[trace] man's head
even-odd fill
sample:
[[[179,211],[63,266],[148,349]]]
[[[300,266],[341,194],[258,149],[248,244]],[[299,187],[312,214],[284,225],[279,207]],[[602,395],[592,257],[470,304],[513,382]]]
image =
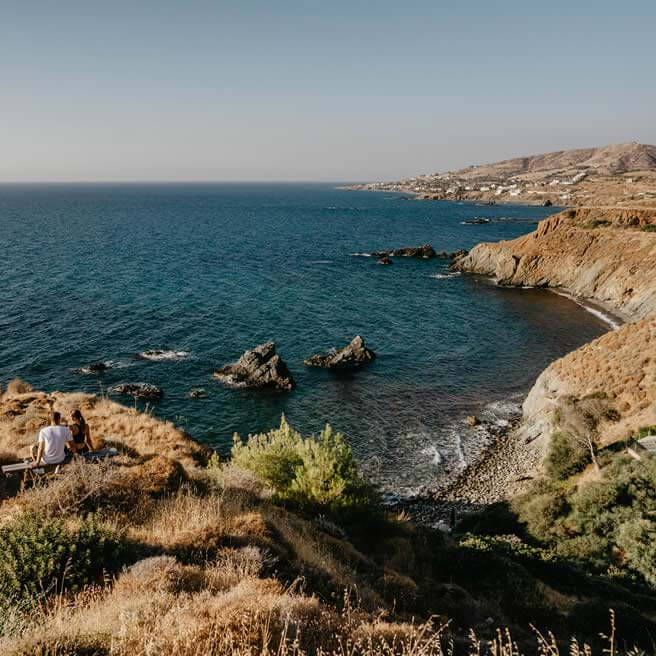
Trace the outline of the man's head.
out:
[[[61,416],[60,412],[54,411],[52,414],[52,420],[54,425],[59,425],[61,420]]]

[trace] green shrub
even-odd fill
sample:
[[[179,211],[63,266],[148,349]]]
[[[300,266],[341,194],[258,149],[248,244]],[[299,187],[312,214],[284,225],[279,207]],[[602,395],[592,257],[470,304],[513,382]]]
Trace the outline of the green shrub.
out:
[[[102,582],[104,576],[117,571],[124,562],[127,550],[122,535],[102,526],[95,516],[90,515],[74,527],[59,519],[42,519],[32,514],[22,514],[0,529],[0,597],[13,600],[31,600],[65,590],[75,591],[88,584]]]
[[[590,457],[588,450],[582,445],[571,438],[567,433],[561,432],[556,432],[552,436],[545,464],[546,473],[552,480],[564,480],[585,468],[589,461]]]
[[[258,435],[250,436],[244,444],[236,434],[232,452],[232,463],[235,467],[252,471],[262,480],[273,488],[276,500],[306,510],[340,511],[348,508],[357,509],[371,504],[373,497],[371,489],[361,477],[349,446],[340,433],[334,433],[328,424],[317,440],[313,437],[306,438],[289,426],[283,416],[279,428]]]
[[[641,230],[647,232],[656,232],[656,224],[647,224],[642,226]]]
[[[607,220],[592,220],[587,223],[586,227],[589,229],[593,229],[605,227],[609,226],[613,223],[612,222]]]
[[[607,452],[601,478],[576,485],[554,481],[540,483],[529,493],[513,501],[513,508],[526,526],[528,534],[560,556],[584,562],[598,571],[609,574],[620,572],[656,587],[656,459],[647,458],[637,461],[620,453]]]

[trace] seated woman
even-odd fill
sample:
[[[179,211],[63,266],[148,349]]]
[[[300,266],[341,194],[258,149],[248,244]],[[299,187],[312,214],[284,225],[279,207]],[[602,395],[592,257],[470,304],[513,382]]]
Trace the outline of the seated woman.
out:
[[[89,426],[78,409],[74,409],[70,415],[70,419],[69,428],[73,436],[72,450],[74,454],[83,454],[93,450]]]

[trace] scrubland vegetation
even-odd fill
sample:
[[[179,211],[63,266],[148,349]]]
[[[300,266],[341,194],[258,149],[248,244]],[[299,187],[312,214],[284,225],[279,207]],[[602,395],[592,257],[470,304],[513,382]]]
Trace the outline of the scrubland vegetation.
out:
[[[654,652],[656,604],[652,546],[656,467],[650,459],[630,460],[620,452],[600,451],[594,440],[594,424],[581,443],[579,413],[607,412],[603,398],[573,403],[564,408],[545,477],[528,496],[462,520],[455,535],[413,525],[404,515],[387,511],[361,476],[345,439],[327,427],[317,439],[302,436],[283,420],[277,430],[236,441],[228,464],[193,446],[171,426],[105,400],[79,396],[97,436],[111,425],[112,442],[123,452],[110,463],[72,463],[63,475],[20,492],[9,484],[0,490],[0,654],[110,655],[303,654],[373,655],[520,654],[637,654]],[[23,388],[4,394],[0,422],[0,449],[5,459],[22,455],[15,448],[33,438],[42,408],[39,395]],[[572,470],[562,452],[569,449],[580,459]],[[68,395],[59,395],[58,407],[72,402]]]

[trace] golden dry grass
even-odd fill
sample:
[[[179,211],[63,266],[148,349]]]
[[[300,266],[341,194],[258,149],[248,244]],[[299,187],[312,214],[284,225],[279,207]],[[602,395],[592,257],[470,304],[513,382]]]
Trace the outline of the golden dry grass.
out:
[[[53,409],[62,413],[65,420],[73,409],[80,409],[88,422],[95,449],[106,445],[115,446],[131,454],[146,455],[162,455],[177,460],[187,469],[195,469],[199,464],[204,464],[211,453],[210,449],[198,443],[167,421],[162,421],[150,415],[94,395],[78,393],[71,394],[58,392],[49,393],[28,390],[24,383],[16,384],[12,382],[0,399],[0,452],[5,460],[9,455],[17,459],[29,457],[30,447],[36,440],[39,430],[48,423],[49,410],[48,401],[54,401]]]

